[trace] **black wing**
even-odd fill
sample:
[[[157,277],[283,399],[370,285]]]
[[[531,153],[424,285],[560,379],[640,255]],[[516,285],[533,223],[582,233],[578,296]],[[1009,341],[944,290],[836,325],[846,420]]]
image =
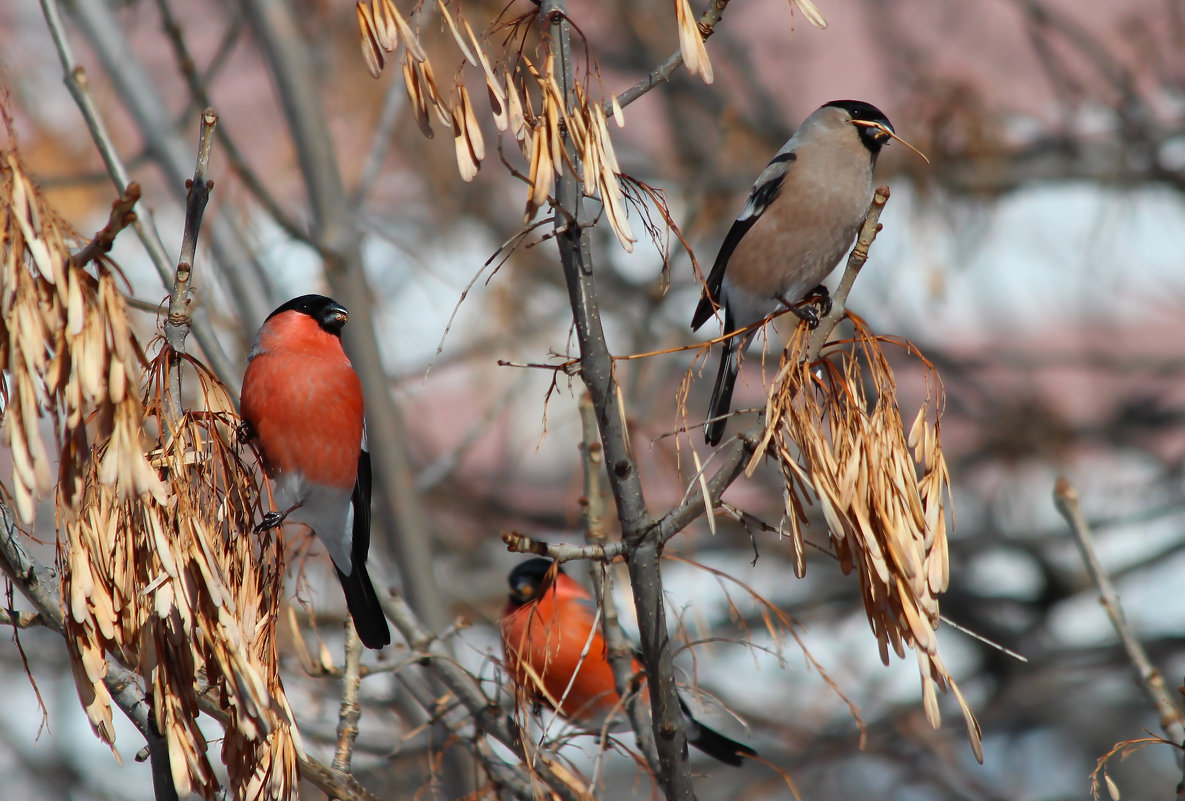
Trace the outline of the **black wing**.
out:
[[[798,157],[793,150],[784,150],[776,155],[759,176],[750,192],[743,209],[724,239],[705,285],[703,294],[694,314],[691,326],[696,331],[710,317],[721,304],[721,288],[727,264],[740,241],[778,195],[784,182],[788,165]]]
[[[364,448],[360,451],[356,483],[352,495],[352,502],[354,515],[351,548],[352,561],[356,565],[366,563],[370,542],[372,478],[371,459],[368,451]]]
[[[352,496],[354,519],[353,524],[351,550],[352,572],[348,575],[338,569],[337,573],[345,594],[347,604],[361,642],[369,648],[378,650],[391,642],[390,634],[380,602],[366,568],[370,539],[372,473],[369,453],[364,447],[359,456],[357,479]]]

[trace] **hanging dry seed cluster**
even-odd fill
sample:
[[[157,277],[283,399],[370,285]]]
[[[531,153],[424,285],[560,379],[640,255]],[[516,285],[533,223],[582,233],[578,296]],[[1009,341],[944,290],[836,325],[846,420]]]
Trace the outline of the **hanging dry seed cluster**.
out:
[[[785,521],[795,549],[795,571],[801,576],[806,571],[801,528],[811,498],[817,498],[843,571],[857,570],[866,611],[886,665],[890,647],[901,658],[909,645],[918,656],[926,717],[936,729],[940,723],[936,691],[950,688],[961,707],[974,753],[982,761],[981,735],[978,723],[939,656],[935,632],[939,623],[938,595],[946,590],[949,578],[945,504],[949,495],[949,475],[942,450],[938,420],[943,402],[941,383],[932,365],[924,360],[929,391],[907,435],[897,404],[894,376],[879,342],[858,316],[848,313],[855,327],[852,345],[808,364],[804,357],[810,329],[799,324],[785,351],[766,407],[766,432],[746,470],[751,473],[764,456],[780,464],[785,482]]]
[[[636,239],[627,221],[626,200],[620,185],[620,168],[615,155],[603,110],[581,85],[574,88],[572,97],[566,99],[556,78],[554,56],[548,52],[541,71],[526,55],[519,55],[512,70],[501,63],[495,68],[469,23],[458,13],[454,15],[441,0],[437,0],[439,9],[465,61],[483,71],[494,124],[499,132],[511,132],[529,166],[525,221],[529,221],[547,201],[555,180],[568,166],[580,173],[586,194],[599,194],[605,208],[606,218],[624,249],[631,250]],[[373,0],[356,3],[363,55],[372,74],[377,77],[385,64],[384,52],[393,53],[402,43],[403,47],[402,76],[419,126],[426,136],[432,136],[431,117],[452,128],[460,176],[467,181],[473,179],[485,155],[485,146],[473,101],[459,74],[448,100],[440,92],[424,49],[391,0]],[[614,119],[620,127],[624,122],[620,107],[613,101]],[[565,149],[564,135],[570,139],[570,149]]]
[[[219,784],[206,757],[207,743],[198,726],[198,694],[205,693],[229,719],[221,753],[236,798],[292,798],[297,786],[296,764],[300,746],[278,672],[273,636],[283,578],[282,549],[275,537],[252,535],[255,502],[260,493],[252,471],[239,459],[231,398],[213,376],[192,361],[203,411],[175,415],[177,406],[169,395],[171,356],[164,348],[149,366],[144,406],[149,428],[162,432],[148,457],[167,482],[168,494],[163,503],[149,496],[119,500],[93,469],[86,476],[81,516],[66,528],[59,557],[67,606],[67,637],[81,657],[75,674],[79,685],[101,687],[103,654],[110,651],[139,669],[148,681],[158,725],[167,740],[179,795],[194,791],[211,798]]]
[[[68,515],[81,488],[80,463],[89,457],[89,437],[105,440],[102,471],[122,499],[148,492],[163,499],[164,487],[145,457],[140,433],[142,416],[136,384],[142,357],[130,330],[114,274],[107,264],[99,264],[96,277],[72,264],[68,243],[79,241],[73,231],[51,210],[22,170],[14,151],[0,151],[0,371],[3,405],[3,441],[13,454],[11,491],[20,519],[32,523],[37,497],[47,495],[53,486],[52,467],[58,464],[60,502]],[[42,423],[48,417],[52,425],[43,432]]]
[[[282,584],[281,552],[275,540],[252,537],[252,505],[259,494],[251,471],[239,461],[233,430],[223,423],[234,409],[230,398],[213,377],[195,366],[204,411],[177,416],[167,395],[169,360],[162,353],[150,366],[148,392],[141,398],[143,353],[131,329],[112,264],[98,260],[93,275],[71,259],[71,247],[81,244],[24,174],[14,153],[0,153],[0,373],[4,441],[13,452],[14,466],[10,492],[22,520],[31,522],[37,497],[52,489],[51,467],[57,463],[58,554],[66,632],[76,684],[87,715],[100,738],[114,747],[112,700],[103,680],[112,656],[143,675],[158,727],[168,742],[176,790],[213,797],[219,785],[206,756],[207,743],[197,724],[199,695],[203,693],[230,718],[222,750],[236,798],[291,798],[295,792],[299,744],[278,675],[271,620]],[[147,444],[144,431],[157,432]]]

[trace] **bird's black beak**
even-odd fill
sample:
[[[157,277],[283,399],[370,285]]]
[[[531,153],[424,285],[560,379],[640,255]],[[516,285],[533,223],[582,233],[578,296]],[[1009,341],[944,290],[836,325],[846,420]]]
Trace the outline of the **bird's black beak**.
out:
[[[850,120],[851,124],[867,130],[860,135],[871,138],[877,147],[883,146],[890,140],[895,140],[914,153],[921,157],[926,164],[930,164],[928,157],[914,146],[899,136],[889,127],[883,123],[865,120]]]
[[[349,314],[345,307],[337,303],[333,303],[325,307],[321,314],[319,321],[322,326],[327,330],[335,333],[340,332],[349,318]]]
[[[521,580],[511,587],[510,598],[517,604],[522,605],[532,600],[535,596],[537,588],[536,584],[529,580]]]
[[[896,138],[892,130],[882,123],[866,120],[850,120],[851,124],[864,128],[869,129],[868,135],[876,142],[882,145],[886,143],[891,139]]]

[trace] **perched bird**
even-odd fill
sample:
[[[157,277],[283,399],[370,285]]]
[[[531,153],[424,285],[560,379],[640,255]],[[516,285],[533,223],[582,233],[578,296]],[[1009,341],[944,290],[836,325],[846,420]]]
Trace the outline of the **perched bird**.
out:
[[[714,263],[691,324],[695,331],[723,305],[726,333],[755,324],[779,308],[786,305],[815,326],[819,319],[814,309],[798,307],[806,296],[818,293],[825,315],[830,309],[830,300],[821,284],[852,245],[871,202],[873,169],[882,146],[894,135],[891,123],[881,111],[864,101],[844,100],[829,102],[810,115],[759,175],[741,212],[727,234]],[[706,441],[712,446],[719,442],[724,430],[741,357],[757,330],[726,341],[710,405]]]
[[[366,568],[370,537],[371,467],[365,440],[364,403],[360,381],[343,349],[340,333],[349,316],[346,309],[327,297],[311,294],[295,298],[277,308],[261,326],[250,352],[241,393],[241,412],[248,436],[255,440],[272,483],[273,500],[278,511],[266,516],[260,528],[272,528],[286,521],[305,523],[323,542],[335,566],[360,639],[368,648],[379,649],[390,643],[390,631]]]
[[[510,594],[500,622],[505,659],[512,683],[520,695],[557,710],[564,717],[589,729],[599,729],[615,711],[624,725],[622,700],[615,688],[614,674],[608,659],[608,649],[597,624],[596,605],[590,594],[549,559],[533,558],[518,565],[509,575]],[[755,750],[728,738],[694,720],[681,700],[689,743],[710,756],[729,765],[741,766],[744,755],[756,756]],[[641,674],[642,666],[635,657],[632,668],[635,675]]]

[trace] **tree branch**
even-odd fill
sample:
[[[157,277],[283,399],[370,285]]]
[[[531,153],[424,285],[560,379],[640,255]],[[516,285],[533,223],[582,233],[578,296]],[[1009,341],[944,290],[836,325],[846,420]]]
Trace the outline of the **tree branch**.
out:
[[[630,448],[625,413],[600,317],[588,235],[582,214],[581,180],[572,167],[580,162],[565,134],[563,145],[570,152],[562,175],[556,179],[556,212],[555,235],[569,295],[581,357],[581,374],[594,406],[622,534],[638,620],[643,664],[648,678],[654,737],[660,765],[656,772],[668,801],[691,801],[694,797],[686,738],[676,690],[671,645],[667,632],[656,526],[647,509],[637,467]],[[570,31],[565,0],[545,0],[541,6],[541,19],[548,27],[549,43],[556,56],[564,102],[573,104],[574,90]]]
[[[1151,705],[1156,709],[1162,727],[1169,739],[1180,746],[1185,744],[1185,715],[1169,693],[1162,675],[1152,664],[1143,646],[1127,624],[1118,595],[1096,554],[1090,529],[1081,511],[1077,492],[1068,480],[1063,477],[1057,480],[1054,492],[1055,506],[1066,521],[1093,583],[1099,591],[1101,604],[1118,636],[1134,671],[1138,685]],[[1178,762],[1181,763],[1181,750],[1177,749]]]
[[[86,71],[78,65],[65,33],[57,0],[41,0],[41,7],[64,72],[64,82],[80,110],[97,149],[116,188],[123,195],[130,191],[131,180],[127,169],[120,157],[91,95]],[[212,369],[224,383],[231,383],[237,371],[231,369],[229,359],[204,315],[200,315],[194,326],[195,335]],[[132,224],[151,261],[156,268],[163,285],[167,286],[173,281],[173,268],[158,230],[154,224],[145,225],[137,216]]]
[[[185,352],[185,339],[191,327],[190,300],[189,295],[197,242],[203,217],[213,183],[207,176],[214,134],[218,121],[218,115],[211,106],[204,111],[201,120],[197,160],[193,178],[186,182],[187,194],[185,221],[180,255],[178,261],[164,329],[166,340],[174,352],[178,354]]]
[[[358,735],[358,725],[361,714],[358,696],[361,679],[360,667],[362,650],[362,645],[355,628],[352,616],[347,614],[345,621],[346,658],[343,679],[343,690],[337,732],[338,739],[332,767],[345,774],[349,774],[354,744]]]
[[[618,695],[625,701],[625,708],[636,737],[639,748],[653,771],[659,768],[660,762],[654,744],[650,725],[638,692],[631,692],[631,685],[634,681],[633,655],[634,651],[622,632],[612,592],[611,560],[590,560],[588,567],[589,576],[602,610],[602,627]],[[601,485],[603,466],[603,455],[593,406],[590,398],[586,392],[581,398],[579,405],[583,436],[585,536],[591,545],[605,548],[608,539],[604,522],[604,499]]]
[[[662,64],[641,80],[617,97],[618,105],[623,108],[661,84],[667,82],[678,67],[683,64],[682,50],[678,50]],[[702,39],[707,40],[712,34],[730,0],[713,0],[701,17],[698,26]],[[613,113],[612,104],[607,104],[604,110],[605,115],[610,117]]]
[[[510,552],[519,553],[529,553],[554,559],[560,563],[580,559],[587,559],[607,562],[625,553],[627,549],[621,540],[602,544],[598,543],[581,546],[564,543],[551,543],[527,536],[517,532],[505,532],[500,536]]]
[[[133,210],[141,195],[139,183],[131,182],[125,187],[120,196],[114,203],[107,223],[88,244],[71,256],[70,261],[75,266],[82,267],[93,259],[110,252],[116,237],[124,228],[135,223],[137,216]]]

